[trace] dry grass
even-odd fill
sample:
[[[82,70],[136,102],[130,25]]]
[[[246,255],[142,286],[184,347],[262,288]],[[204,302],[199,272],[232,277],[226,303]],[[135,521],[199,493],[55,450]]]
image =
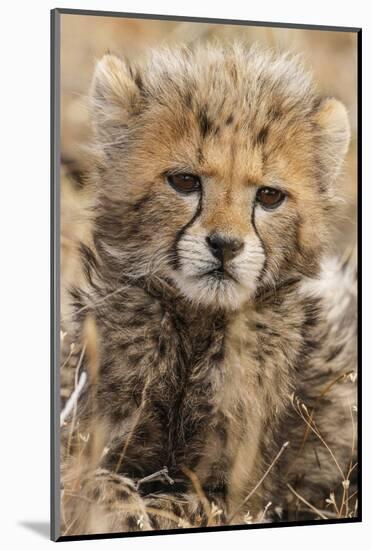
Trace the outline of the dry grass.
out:
[[[92,407],[90,425],[82,433],[76,423],[76,413],[79,395],[78,389],[83,377],[80,367],[83,356],[87,357],[87,368],[93,393],[99,377],[99,338],[94,320],[88,316],[84,329],[85,341],[74,374],[74,386],[69,399],[62,410],[61,421],[68,434],[67,447],[64,463],[69,464],[67,474],[61,476],[64,480],[61,500],[62,519],[65,515],[65,507],[69,507],[72,499],[82,500],[90,506],[84,508],[85,512],[92,515],[92,520],[101,532],[106,530],[104,522],[94,502],[80,493],[81,479],[98,468],[101,460],[107,452],[105,427],[97,418],[94,399]],[[298,454],[302,453],[310,431],[318,439],[338,472],[337,481],[326,499],[325,510],[318,502],[310,502],[297,491],[290,483],[286,482],[287,494],[282,496],[282,502],[275,502],[275,509],[281,508],[281,512],[286,518],[297,514],[299,509],[305,511],[307,519],[329,520],[343,518],[353,518],[357,516],[358,505],[357,490],[349,494],[352,473],[357,467],[354,457],[356,453],[356,406],[349,406],[349,413],[352,420],[352,440],[349,461],[349,467],[345,470],[341,467],[335,454],[322,435],[315,421],[315,416],[319,401],[330,389],[334,385],[346,379],[355,384],[356,378],[354,371],[348,371],[334,380],[321,391],[311,410],[293,393],[291,400],[293,409],[301,420],[303,425],[303,439]],[[194,494],[206,519],[206,526],[211,527],[218,525],[233,525],[235,517],[241,510],[245,508],[244,523],[249,524],[270,522],[272,502],[267,502],[261,510],[253,516],[248,510],[248,501],[272,472],[291,442],[287,441],[282,446],[259,480],[238,506],[228,514],[206,496],[196,474],[187,468],[183,469],[184,473],[190,480]],[[198,527],[205,524],[200,515],[193,519],[181,517],[168,510],[146,506],[147,513],[170,521],[173,527],[184,528]],[[166,467],[138,481],[136,487],[155,478],[165,479],[170,485],[174,482],[169,476]],[[140,419],[141,407],[139,407],[137,419],[119,458],[115,472],[119,471],[125,459],[125,451]],[[64,535],[72,532],[77,517],[71,523],[64,523]],[[288,470],[295,468],[295,456]],[[76,441],[72,452],[72,436]],[[65,340],[65,333],[61,333],[61,339]],[[143,529],[139,521],[138,530]],[[166,500],[163,494],[159,498]],[[227,517],[223,522],[221,517]]]

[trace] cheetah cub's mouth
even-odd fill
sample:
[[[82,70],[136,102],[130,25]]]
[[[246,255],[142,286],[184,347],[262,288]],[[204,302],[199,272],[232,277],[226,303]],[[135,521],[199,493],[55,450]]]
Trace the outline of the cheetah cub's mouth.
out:
[[[265,251],[261,240],[252,223],[248,226],[238,223],[238,209],[229,206],[229,224],[219,224],[222,217],[218,209],[218,205],[224,206],[225,201],[220,199],[215,203],[217,192],[211,180],[190,174],[167,175],[167,181],[177,194],[188,203],[187,206],[193,210],[193,217],[179,230],[173,249],[175,260],[172,278],[183,294],[194,303],[200,303],[208,306],[226,309],[236,309],[254,295],[265,261]],[[255,207],[258,211],[261,203],[259,191],[255,194],[251,192],[250,202],[255,203],[252,217],[255,217]],[[279,206],[285,199],[284,194],[277,194],[275,207]],[[211,219],[216,216],[216,222]]]
[[[225,309],[237,309],[244,302],[251,298],[255,292],[258,279],[264,264],[264,251],[259,239],[252,236],[242,239],[234,239],[219,233],[203,236],[192,234],[191,228],[180,240],[177,247],[178,267],[173,273],[173,280],[184,295],[193,302]]]

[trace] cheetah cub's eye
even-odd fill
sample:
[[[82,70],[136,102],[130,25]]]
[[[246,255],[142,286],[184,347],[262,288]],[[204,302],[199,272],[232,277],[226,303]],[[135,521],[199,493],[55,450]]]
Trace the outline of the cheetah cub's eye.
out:
[[[278,189],[270,187],[262,187],[257,190],[256,201],[265,209],[272,210],[278,207],[282,203],[286,196],[285,193]]]
[[[199,190],[201,186],[201,182],[199,177],[195,175],[189,174],[183,174],[179,174],[167,175],[166,179],[169,184],[178,192],[184,194],[188,194],[193,193]]]

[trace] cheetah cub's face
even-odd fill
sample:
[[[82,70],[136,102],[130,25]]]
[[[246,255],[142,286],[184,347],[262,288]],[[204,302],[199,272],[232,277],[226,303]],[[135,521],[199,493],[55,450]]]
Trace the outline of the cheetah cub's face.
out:
[[[326,241],[333,200],[336,196],[335,181],[348,145],[349,129],[345,108],[335,99],[320,99],[314,90],[311,79],[295,58],[267,53],[256,48],[235,45],[225,48],[213,46],[154,51],[144,63],[134,67],[113,56],[106,56],[98,63],[92,88],[93,108],[97,142],[102,161],[98,179],[102,205],[109,205],[112,220],[101,232],[101,249],[121,260],[134,276],[153,273],[171,280],[190,301],[218,308],[236,309],[265,287],[277,285],[287,277],[303,274],[313,276]]]

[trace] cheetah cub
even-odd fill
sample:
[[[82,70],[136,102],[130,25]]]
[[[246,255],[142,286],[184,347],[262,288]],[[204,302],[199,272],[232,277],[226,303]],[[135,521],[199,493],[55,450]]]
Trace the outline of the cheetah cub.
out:
[[[65,420],[62,432],[62,535],[178,528],[319,517],[302,499],[316,508],[320,517],[333,517],[326,500],[332,492],[341,517],[356,507],[351,483],[355,468],[355,386],[354,381],[356,332],[355,279],[351,265],[327,257],[337,202],[337,180],[351,135],[345,107],[336,99],[319,97],[311,78],[296,58],[238,44],[223,47],[216,44],[155,50],[135,65],[108,54],[97,65],[91,89],[92,121],[96,137],[91,158],[90,185],[94,192],[91,241],[80,244],[85,283],[71,290],[73,321],[65,328],[80,346],[79,375],[88,378],[73,411]]]

